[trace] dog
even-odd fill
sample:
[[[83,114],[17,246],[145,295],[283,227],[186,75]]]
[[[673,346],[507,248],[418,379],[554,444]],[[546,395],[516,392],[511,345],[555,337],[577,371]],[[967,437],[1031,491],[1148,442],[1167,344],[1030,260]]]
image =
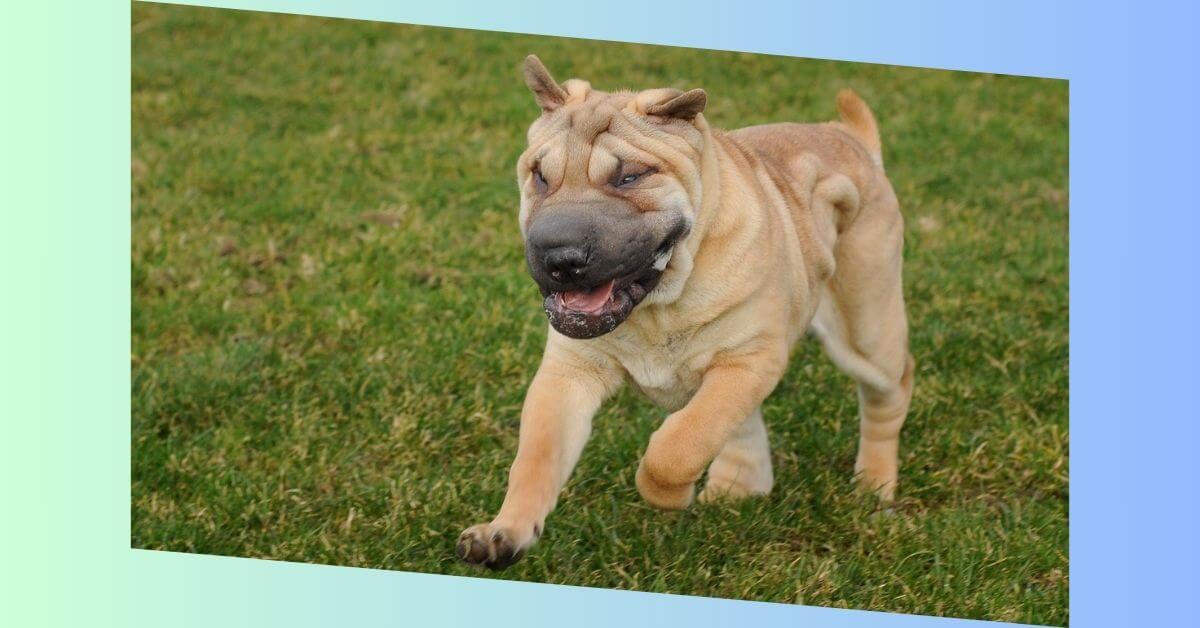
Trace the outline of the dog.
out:
[[[898,442],[913,391],[914,361],[908,349],[908,326],[902,287],[903,222],[896,195],[884,171],[880,137],[874,114],[857,94],[845,89],[836,98],[841,121],[818,124],[778,123],[724,132],[709,126],[703,114],[708,98],[704,89],[601,92],[579,78],[558,84],[535,55],[524,60],[524,78],[542,112],[527,130],[528,147],[518,159],[519,220],[529,272],[541,292],[550,327],[542,361],[528,389],[520,421],[518,446],[503,504],[494,520],[470,527],[458,538],[457,555],[467,563],[499,569],[518,561],[543,533],[544,523],[587,440],[593,416],[605,399],[627,381],[670,414],[650,438],[635,475],[637,490],[648,503],[660,509],[685,509],[696,497],[696,482],[708,471],[700,502],[768,494],[774,481],[762,405],[784,374],[793,344],[807,331],[816,336],[833,363],[857,381],[860,433],[854,478],[884,504],[892,501],[898,479]]]

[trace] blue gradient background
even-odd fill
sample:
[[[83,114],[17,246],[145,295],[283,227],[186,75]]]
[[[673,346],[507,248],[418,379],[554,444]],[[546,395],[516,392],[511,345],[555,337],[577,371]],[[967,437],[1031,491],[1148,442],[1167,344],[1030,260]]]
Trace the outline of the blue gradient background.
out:
[[[320,625],[579,626],[641,625],[936,626],[976,623],[898,615],[129,550],[129,4],[44,2],[8,6],[3,18],[3,161],[0,166],[0,265],[5,307],[0,309],[0,475],[5,483],[0,558],[0,625],[316,626]],[[1195,192],[1197,9],[1182,3],[1024,2],[791,3],[690,1],[565,3],[530,0],[480,6],[446,0],[420,4],[358,0],[249,0],[194,4],[1040,76],[1071,80],[1071,619],[1078,626],[1169,626],[1186,624],[1197,581],[1195,449],[1200,442],[1200,421],[1189,391],[1195,388],[1197,231],[1200,221]]]

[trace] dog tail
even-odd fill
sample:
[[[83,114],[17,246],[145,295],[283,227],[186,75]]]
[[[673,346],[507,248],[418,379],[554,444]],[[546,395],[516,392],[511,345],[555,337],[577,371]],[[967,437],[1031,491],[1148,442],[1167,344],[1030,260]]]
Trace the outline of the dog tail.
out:
[[[842,89],[837,96],[837,106],[842,123],[846,125],[853,136],[863,144],[878,165],[882,166],[882,150],[878,127],[874,116],[867,104],[853,91],[849,89]]]

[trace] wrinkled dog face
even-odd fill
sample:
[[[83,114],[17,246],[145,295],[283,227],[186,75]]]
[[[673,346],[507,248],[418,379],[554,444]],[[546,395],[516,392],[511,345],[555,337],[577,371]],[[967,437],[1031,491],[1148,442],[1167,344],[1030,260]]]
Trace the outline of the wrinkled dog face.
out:
[[[576,79],[557,84],[534,55],[525,60],[525,78],[543,112],[528,130],[528,147],[518,161],[518,180],[521,191],[520,221],[529,271],[541,291],[551,326],[571,338],[593,338],[614,330],[653,289],[671,264],[677,245],[690,233],[700,201],[700,162],[705,94],[701,89],[686,92],[670,89],[607,93],[592,90],[588,83]]]

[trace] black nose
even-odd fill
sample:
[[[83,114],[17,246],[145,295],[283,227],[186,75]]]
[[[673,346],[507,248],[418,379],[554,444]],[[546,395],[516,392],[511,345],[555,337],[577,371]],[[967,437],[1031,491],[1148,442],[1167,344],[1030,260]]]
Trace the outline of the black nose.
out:
[[[543,263],[547,271],[556,281],[568,281],[579,278],[584,272],[588,263],[588,257],[586,251],[580,247],[574,246],[562,246],[546,251],[543,255]]]

